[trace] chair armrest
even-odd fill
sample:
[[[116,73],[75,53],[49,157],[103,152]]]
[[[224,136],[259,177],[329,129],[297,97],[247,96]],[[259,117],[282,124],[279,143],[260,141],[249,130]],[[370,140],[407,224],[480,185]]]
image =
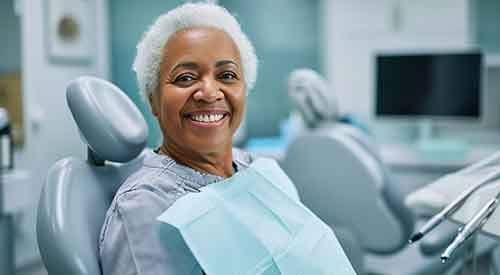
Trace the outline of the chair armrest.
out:
[[[423,254],[431,255],[442,252],[452,241],[458,232],[459,225],[453,223],[449,221],[445,220],[445,221],[433,230],[426,235],[420,242],[420,248]]]

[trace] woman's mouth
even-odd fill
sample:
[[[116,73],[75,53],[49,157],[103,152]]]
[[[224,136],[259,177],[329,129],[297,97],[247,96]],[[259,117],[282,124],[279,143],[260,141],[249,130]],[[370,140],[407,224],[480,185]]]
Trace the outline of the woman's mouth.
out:
[[[225,117],[225,114],[220,113],[212,114],[214,113],[210,114],[198,114],[190,115],[189,118],[194,121],[198,122],[211,123],[217,122],[221,120]]]
[[[199,127],[217,127],[222,125],[226,119],[230,114],[229,112],[221,111],[205,111],[203,112],[195,112],[187,114],[186,117],[191,123],[192,124]]]

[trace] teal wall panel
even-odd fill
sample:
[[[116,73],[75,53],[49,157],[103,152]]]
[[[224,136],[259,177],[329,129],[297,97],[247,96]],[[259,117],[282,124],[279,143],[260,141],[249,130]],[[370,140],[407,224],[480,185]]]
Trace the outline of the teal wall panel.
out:
[[[473,30],[476,36],[475,38],[481,48],[487,53],[500,54],[500,1],[498,0],[475,0],[471,2],[473,14],[475,30]]]
[[[130,98],[137,104],[139,108],[144,114],[149,126],[150,132],[148,140],[148,145],[152,147],[158,145],[161,141],[161,135],[155,119],[151,114],[146,105],[142,100],[138,90],[135,74],[132,70],[132,66],[136,53],[136,46],[139,40],[145,31],[154,21],[159,16],[183,2],[179,0],[154,0],[149,1],[125,0],[111,0],[109,8],[110,14],[111,57],[111,77],[113,82],[125,91]]]
[[[257,82],[248,99],[247,116],[247,133],[250,137],[265,136],[271,136],[279,134],[279,124],[281,120],[286,119],[290,111],[290,105],[287,94],[286,83],[288,75],[294,68],[307,67],[320,70],[320,33],[319,0],[256,0],[250,1],[220,0],[219,3],[236,15],[243,28],[254,44],[260,62]]]

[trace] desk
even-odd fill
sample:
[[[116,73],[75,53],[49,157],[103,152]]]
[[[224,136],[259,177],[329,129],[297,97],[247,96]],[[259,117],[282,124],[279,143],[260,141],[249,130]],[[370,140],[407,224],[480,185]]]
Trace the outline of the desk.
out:
[[[431,152],[424,152],[417,150],[416,146],[409,144],[398,144],[383,144],[379,147],[383,162],[390,168],[394,180],[399,183],[404,194],[408,194],[433,182],[444,175],[457,171],[492,154],[500,149],[500,144],[491,145],[475,146],[468,150],[462,153],[452,154],[450,153],[445,156],[433,156]]]
[[[433,152],[425,152],[419,151],[415,145],[409,144],[381,144],[381,154],[383,161],[391,167],[401,169],[419,169],[429,171],[450,172],[458,170],[482,159],[500,150],[500,144],[490,144],[478,146],[472,146],[467,150],[453,154],[449,152],[441,152],[437,151]],[[438,154],[444,154],[449,154],[445,156]]]

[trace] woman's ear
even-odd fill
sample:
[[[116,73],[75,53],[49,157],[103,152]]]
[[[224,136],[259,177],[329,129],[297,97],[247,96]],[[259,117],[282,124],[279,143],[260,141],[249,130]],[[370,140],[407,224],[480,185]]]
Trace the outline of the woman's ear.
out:
[[[154,93],[150,93],[152,94],[149,94],[148,98],[152,111],[153,115],[158,118],[159,114],[158,100],[155,100],[154,97]]]

